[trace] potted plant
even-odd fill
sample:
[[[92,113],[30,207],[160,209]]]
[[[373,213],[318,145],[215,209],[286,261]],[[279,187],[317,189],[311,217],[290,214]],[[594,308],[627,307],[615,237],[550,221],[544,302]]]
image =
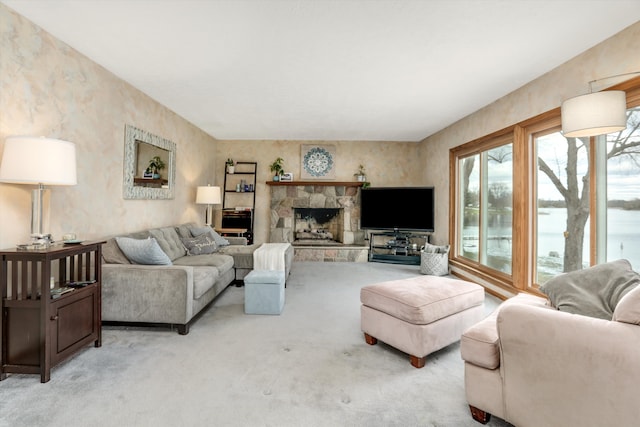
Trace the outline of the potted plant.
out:
[[[154,156],[149,162],[148,168],[147,168],[146,172],[149,173],[149,172],[153,174],[153,179],[160,179],[161,175],[160,176],[160,171],[166,167],[165,162],[158,156]]]
[[[366,182],[366,174],[365,167],[361,164],[360,163],[358,170],[354,175],[356,178],[358,182]]]
[[[278,181],[280,180],[280,176],[284,173],[284,169],[283,164],[284,160],[280,157],[278,157],[270,166],[270,170],[274,173],[273,180],[274,181]]]
[[[230,174],[234,174],[235,168],[235,163],[233,159],[232,158],[228,158],[226,162],[227,172]]]

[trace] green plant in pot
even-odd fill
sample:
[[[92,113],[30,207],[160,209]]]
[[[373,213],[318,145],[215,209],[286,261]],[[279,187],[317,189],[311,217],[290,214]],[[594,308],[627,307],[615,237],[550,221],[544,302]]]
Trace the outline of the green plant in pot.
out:
[[[354,175],[356,178],[358,182],[366,182],[366,174],[365,167],[361,164],[360,163],[358,170]]]
[[[280,176],[283,175],[284,171],[283,162],[285,161],[280,157],[278,157],[270,166],[270,171],[274,173],[273,177],[273,181],[278,181],[280,180]]]
[[[229,174],[233,174],[235,170],[235,163],[233,159],[232,158],[228,158],[226,162],[227,171]]]
[[[149,164],[146,170],[147,173],[152,173],[154,179],[158,179],[161,177],[160,172],[160,171],[164,169],[166,165],[164,161],[158,156],[154,156],[149,162]]]

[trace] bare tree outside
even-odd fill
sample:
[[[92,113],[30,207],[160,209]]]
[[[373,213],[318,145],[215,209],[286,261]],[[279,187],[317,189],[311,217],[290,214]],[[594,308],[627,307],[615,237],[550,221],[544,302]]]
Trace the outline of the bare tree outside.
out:
[[[578,161],[580,151],[584,150],[588,161],[592,154],[589,149],[588,138],[566,138],[566,163],[564,171],[565,183],[561,178],[561,171],[553,168],[542,158],[538,156],[538,169],[548,177],[562,197],[567,211],[567,215],[564,248],[563,271],[567,272],[583,268],[583,256],[585,229],[590,213],[589,208],[590,189],[589,181],[591,174],[590,166],[591,162],[587,161],[586,170],[582,173],[578,173]],[[620,132],[607,135],[607,159],[619,157],[626,157],[640,167],[640,139],[637,132],[640,128],[640,109],[628,110],[627,117],[628,128]]]

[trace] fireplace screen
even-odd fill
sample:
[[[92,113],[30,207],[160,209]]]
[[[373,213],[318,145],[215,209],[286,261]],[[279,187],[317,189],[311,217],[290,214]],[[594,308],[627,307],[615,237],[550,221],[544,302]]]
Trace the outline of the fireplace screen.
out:
[[[299,243],[322,244],[334,243],[343,241],[342,230],[343,230],[342,217],[342,213],[343,209],[337,208],[294,208],[295,216],[295,241]]]

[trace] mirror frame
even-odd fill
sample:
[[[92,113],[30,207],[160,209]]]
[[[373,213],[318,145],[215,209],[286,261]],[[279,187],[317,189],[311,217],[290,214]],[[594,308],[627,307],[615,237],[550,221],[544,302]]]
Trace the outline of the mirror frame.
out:
[[[125,137],[123,195],[124,199],[173,199],[175,191],[176,157],[176,144],[171,141],[129,125],[125,125]],[[168,183],[168,188],[157,188],[138,186],[134,185],[137,161],[137,142],[144,142],[160,148],[169,151],[169,158],[167,163]]]

